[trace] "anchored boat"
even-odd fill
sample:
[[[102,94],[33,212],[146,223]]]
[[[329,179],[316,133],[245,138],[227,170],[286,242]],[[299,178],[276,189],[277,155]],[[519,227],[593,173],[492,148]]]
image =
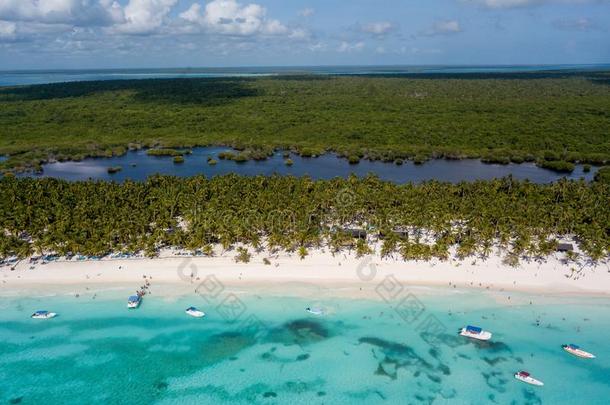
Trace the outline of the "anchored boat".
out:
[[[544,383],[532,377],[528,372],[524,371],[520,371],[516,373],[515,372],[514,376],[516,379],[531,385],[539,386],[543,386],[545,384]]]
[[[596,357],[596,356],[590,353],[583,350],[578,346],[574,344],[569,344],[565,345],[562,345],[562,348],[567,352],[578,357],[592,359]]]
[[[196,318],[201,318],[205,316],[205,312],[201,311],[194,307],[190,307],[185,310],[186,314]]]
[[[134,309],[138,308],[141,302],[141,297],[138,293],[138,295],[134,295],[129,297],[128,299],[127,306],[130,309]]]
[[[469,325],[459,330],[459,335],[475,339],[484,341],[488,340],[492,337],[492,333],[487,331],[482,330],[482,328]]]
[[[57,313],[51,312],[44,310],[39,310],[41,311],[37,311],[31,315],[31,318],[36,319],[49,319],[53,318],[57,316]]]
[[[324,310],[323,308],[315,307],[307,307],[306,310],[308,312],[314,315],[315,315],[319,316],[324,314]]]

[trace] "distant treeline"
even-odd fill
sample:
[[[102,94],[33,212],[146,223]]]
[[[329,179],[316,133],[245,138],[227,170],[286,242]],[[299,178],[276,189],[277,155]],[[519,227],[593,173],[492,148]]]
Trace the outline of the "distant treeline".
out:
[[[50,160],[81,159],[86,156],[109,156],[125,153],[128,147],[181,148],[212,144],[232,146],[244,151],[244,158],[263,158],[275,149],[289,149],[306,156],[313,156],[331,150],[355,163],[364,158],[401,162],[407,158],[423,164],[429,158],[480,158],[486,162],[501,163],[532,161],[560,170],[570,170],[570,163],[580,162],[601,165],[610,160],[610,72],[533,72],[529,73],[501,73],[376,76],[330,76],[309,75],[260,78],[179,79],[126,80],[66,83],[0,88],[0,153],[11,154],[0,168],[39,168],[40,163]]]
[[[514,264],[523,256],[543,257],[556,250],[559,237],[574,238],[582,250],[594,260],[607,258],[610,250],[610,183],[562,180],[545,186],[508,178],[455,184],[434,182],[401,185],[382,181],[375,177],[312,181],[308,178],[272,176],[244,177],[229,175],[210,178],[199,176],[188,178],[154,176],[143,182],[71,182],[47,178],[41,179],[5,177],[0,182],[0,257],[53,251],[62,254],[102,255],[113,251],[132,252],[143,251],[153,256],[161,247],[172,246],[211,253],[210,245],[219,243],[228,248],[240,243],[271,249],[297,250],[304,255],[307,249],[316,246],[326,246],[335,251],[352,247],[360,254],[367,254],[371,247],[360,237],[364,233],[373,238],[382,238],[382,255],[398,254],[407,259],[447,259],[454,247],[460,257],[489,255],[498,244],[505,252],[505,259]]]

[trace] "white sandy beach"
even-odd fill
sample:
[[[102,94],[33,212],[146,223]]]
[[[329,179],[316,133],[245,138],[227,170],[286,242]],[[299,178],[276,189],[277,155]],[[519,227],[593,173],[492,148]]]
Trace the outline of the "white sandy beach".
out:
[[[378,256],[359,258],[347,252],[334,255],[323,249],[310,251],[308,256],[301,260],[296,253],[281,253],[274,256],[264,252],[253,254],[250,263],[235,263],[235,251],[220,253],[214,257],[179,257],[166,250],[159,258],[104,259],[95,261],[55,261],[45,264],[32,265],[26,260],[19,262],[12,271],[9,266],[0,267],[0,279],[3,292],[72,285],[110,285],[133,288],[140,286],[145,275],[155,284],[174,284],[193,289],[206,280],[219,281],[225,285],[246,287],[255,285],[280,288],[296,283],[327,289],[351,288],[357,291],[372,291],[383,281],[390,290],[397,283],[403,286],[439,286],[460,289],[464,288],[494,291],[518,291],[551,294],[582,294],[602,296],[610,296],[610,267],[608,263],[581,267],[578,263],[562,264],[563,254],[559,253],[546,259],[544,263],[523,261],[515,268],[503,264],[501,257],[494,255],[485,260],[470,258],[460,261],[456,260],[423,262],[406,262],[401,259],[382,259]],[[263,263],[264,258],[270,259],[270,265]]]

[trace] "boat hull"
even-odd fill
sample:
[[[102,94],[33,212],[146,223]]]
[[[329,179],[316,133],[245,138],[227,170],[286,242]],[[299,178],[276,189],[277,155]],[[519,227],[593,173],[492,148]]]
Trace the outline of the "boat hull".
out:
[[[201,311],[186,311],[186,314],[192,317],[197,318],[203,318],[205,315],[205,313]]]
[[[577,357],[589,359],[594,359],[596,356],[592,354],[582,350],[578,349],[572,349],[565,347],[564,346],[564,350],[569,353]]]
[[[487,331],[481,331],[481,332],[477,334],[469,332],[468,332],[465,328],[461,330],[459,334],[462,336],[478,340],[485,341],[490,340],[493,334]]]
[[[51,312],[44,315],[37,315],[35,314],[30,317],[33,319],[51,319],[57,316],[57,315],[58,314]]]
[[[538,386],[542,386],[545,384],[544,383],[530,376],[531,377],[524,377],[517,374],[515,374],[515,378],[518,380],[531,385]]]
[[[139,307],[140,303],[140,301],[136,302],[128,302],[127,307],[129,309],[137,309]]]

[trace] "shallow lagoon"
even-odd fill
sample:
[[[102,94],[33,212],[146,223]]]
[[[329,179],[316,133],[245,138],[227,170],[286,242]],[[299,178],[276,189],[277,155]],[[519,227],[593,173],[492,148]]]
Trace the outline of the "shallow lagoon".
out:
[[[338,299],[313,291],[309,298],[250,293],[238,294],[242,306],[236,322],[221,305],[223,297],[207,302],[197,295],[175,297],[157,296],[155,286],[139,310],[128,311],[124,300],[129,291],[98,291],[96,300],[89,291],[77,298],[72,294],[28,298],[0,297],[0,400],[4,403],[163,403],[292,403],[322,404],[394,403],[605,404],[610,390],[610,347],[606,341],[610,330],[610,300],[598,298],[548,298],[511,294],[511,301],[504,293],[488,294],[443,290],[412,290],[408,300],[424,310],[418,317],[408,311],[401,316],[392,307],[404,308],[399,301],[387,303],[381,300]],[[457,336],[457,328],[472,322],[494,332],[492,344],[479,344]],[[561,351],[561,343],[576,342],[599,356],[591,362],[573,357]],[[537,389],[516,381],[511,374],[524,368],[545,382],[545,386]],[[61,316],[49,321],[30,320],[29,314],[42,307],[59,312]],[[204,320],[187,317],[183,310],[193,304],[208,312]],[[303,309],[313,304],[325,307],[329,313],[322,317],[309,316]],[[430,328],[426,321],[432,315],[440,327]]]
[[[171,157],[148,156],[145,150],[131,151],[122,156],[107,158],[89,158],[79,162],[58,162],[43,165],[44,173],[35,177],[43,176],[59,178],[72,181],[89,179],[123,181],[130,179],[139,181],[157,173],[186,177],[200,174],[211,176],[233,173],[244,175],[269,175],[273,174],[303,176],[307,175],[315,179],[328,179],[336,177],[347,177],[351,174],[362,176],[372,173],[384,180],[400,183],[434,180],[452,182],[483,180],[504,177],[510,175],[517,179],[526,179],[538,183],[549,183],[564,177],[575,179],[584,178],[589,181],[593,179],[596,168],[592,168],[591,172],[584,174],[582,166],[578,166],[574,172],[568,175],[537,167],[532,163],[500,165],[496,164],[485,164],[477,160],[431,160],[419,166],[408,161],[401,165],[377,161],[361,160],[359,164],[352,165],[345,159],[338,158],[333,154],[327,154],[314,158],[304,158],[294,154],[289,157],[295,162],[292,166],[285,165],[282,153],[276,153],[266,161],[250,161],[242,163],[219,159],[217,154],[230,149],[222,147],[200,147],[192,149],[192,154],[184,156],[184,163],[175,164]],[[108,174],[108,167],[121,166],[122,171],[112,174]],[[213,166],[207,163],[207,157],[212,157],[219,162]]]

